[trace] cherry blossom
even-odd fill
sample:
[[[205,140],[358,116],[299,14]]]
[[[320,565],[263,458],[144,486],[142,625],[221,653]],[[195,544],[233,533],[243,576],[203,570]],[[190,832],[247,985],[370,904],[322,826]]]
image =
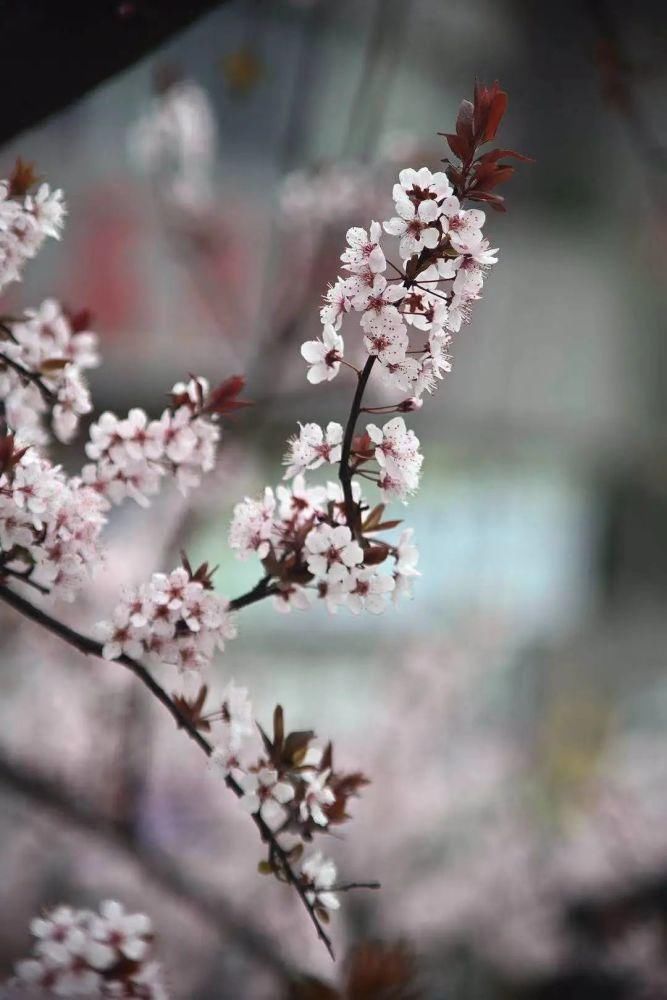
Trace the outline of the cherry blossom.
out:
[[[322,807],[331,806],[335,801],[335,795],[328,783],[330,776],[330,771],[318,772],[305,770],[303,774],[305,785],[304,796],[299,807],[301,819],[305,821],[310,817],[319,826],[324,827],[328,825],[328,818]]]
[[[372,312],[368,313],[364,327],[365,335],[362,341],[369,355],[376,356],[383,365],[399,364],[404,361],[409,344],[409,340],[405,325],[400,315],[391,313],[386,310],[379,314]]]
[[[90,395],[82,372],[99,364],[96,335],[85,329],[86,316],[69,316],[54,299],[46,299],[37,310],[27,310],[21,320],[0,323],[0,400],[4,405],[10,427],[20,429],[24,442],[42,445],[49,441],[43,420],[50,410],[52,430],[58,440],[67,443],[75,436],[80,417],[92,411]]]
[[[112,660],[124,655],[137,659],[148,655],[154,664],[176,666],[181,676],[181,681],[189,687],[198,682],[201,672],[208,667],[216,649],[223,650],[227,640],[236,637],[235,621],[228,610],[228,602],[211,590],[210,580],[192,577],[179,567],[166,577],[162,574],[154,574],[149,584],[123,592],[121,603],[114,610],[110,621],[97,623],[98,635],[104,643],[103,657]]]
[[[333,326],[334,330],[340,329],[344,315],[351,310],[351,300],[353,296],[350,280],[340,277],[333,286],[329,287],[325,296],[325,304],[320,311],[320,319],[324,326]]]
[[[423,457],[419,451],[419,441],[412,431],[407,429],[403,417],[395,417],[384,425],[382,429],[373,424],[367,425],[367,432],[375,447],[375,457],[381,469],[380,488],[388,495],[404,499],[407,494],[415,492],[418,486]]]
[[[316,576],[329,577],[334,580],[346,576],[350,568],[361,563],[363,559],[363,551],[347,526],[341,525],[333,527],[327,524],[320,524],[311,530],[306,537],[305,545],[307,552],[308,569]]]
[[[399,173],[398,182],[394,185],[392,195],[395,202],[407,200],[418,202],[431,199],[440,202],[452,196],[452,188],[447,174],[442,171],[432,173],[427,167],[423,167],[418,170],[411,168],[402,169]],[[451,199],[455,201],[458,208],[458,199]]]
[[[323,381],[330,381],[338,374],[343,356],[344,346],[342,337],[337,334],[333,325],[328,324],[323,327],[322,340],[315,340],[304,342],[301,347],[301,354],[309,366],[307,374],[308,381],[313,384],[317,384]]]
[[[28,194],[22,195],[13,193],[14,186],[13,179],[0,181],[0,288],[20,278],[23,267],[27,259],[34,257],[47,237],[59,239],[66,212],[62,192],[58,190],[52,191],[48,184],[42,184],[35,195]]]
[[[245,774],[240,783],[245,795],[241,800],[241,806],[249,813],[258,813],[270,829],[275,830],[285,822],[286,816],[284,806],[294,798],[295,793],[292,784],[279,780],[276,770],[264,768],[258,772]]]
[[[336,910],[340,908],[340,902],[334,892],[332,891],[336,883],[337,873],[334,862],[330,859],[325,859],[321,853],[317,851],[306,857],[301,866],[301,874],[306,886],[307,896],[313,904],[326,910]]]
[[[288,467],[283,478],[288,479],[309,469],[314,470],[324,463],[335,464],[340,461],[343,432],[342,426],[335,422],[330,422],[324,431],[317,423],[300,424],[299,434],[288,441],[288,450],[283,461]]]
[[[406,198],[401,198],[396,201],[396,208],[398,215],[384,223],[384,229],[388,234],[400,237],[399,254],[404,259],[408,258],[419,252],[424,248],[434,249],[439,243],[441,236],[441,229],[434,225],[441,217],[441,211],[435,200],[430,199],[421,201],[416,205]]]
[[[370,231],[357,227],[349,229],[346,236],[348,247],[341,256],[344,266],[352,272],[368,269],[374,273],[384,271],[386,267],[386,261],[380,242],[383,227],[377,222],[371,222]]]
[[[276,504],[274,492],[270,487],[266,487],[262,499],[258,500],[248,498],[236,504],[229,534],[229,545],[242,560],[255,552],[262,560],[268,554],[274,527],[273,516]]]
[[[32,447],[21,448],[21,442],[14,442],[13,447],[16,458],[6,471],[0,473],[0,567],[31,578],[39,587],[45,587],[69,601],[89,579],[101,557],[100,533],[105,522],[102,502],[97,494],[76,478],[68,480],[62,470],[40,457]],[[11,442],[11,438],[0,434],[0,442]]]
[[[111,504],[117,504],[129,496],[142,506],[149,506],[149,497],[159,492],[162,478],[170,474],[174,476],[180,490],[185,494],[200,484],[202,474],[211,471],[215,464],[216,447],[220,436],[219,428],[208,411],[209,385],[205,379],[195,378],[186,384],[178,382],[171,390],[172,402],[159,419],[150,421],[143,410],[134,407],[122,421],[114,413],[104,412],[90,428],[90,439],[86,446],[86,454],[96,464],[85,466],[81,476]]]
[[[416,567],[419,559],[419,552],[417,547],[413,542],[413,529],[409,528],[402,532],[395,553],[395,560],[394,573],[395,587],[393,593],[394,600],[402,596],[412,597],[412,583],[414,578],[421,575]]]
[[[127,998],[140,996],[147,1000],[169,1000],[162,981],[161,967],[152,958],[153,929],[150,919],[143,913],[127,913],[119,902],[108,900],[101,903],[98,913],[61,906],[32,921],[30,928],[35,939],[33,956],[16,964],[13,977],[7,984],[12,996],[34,996],[34,989],[39,987],[41,996],[98,998],[109,997]]]
[[[358,614],[364,609],[373,614],[382,614],[386,609],[386,598],[395,588],[394,578],[376,572],[371,569],[360,569],[354,568],[350,574],[349,583],[349,589],[345,602],[351,613]]]

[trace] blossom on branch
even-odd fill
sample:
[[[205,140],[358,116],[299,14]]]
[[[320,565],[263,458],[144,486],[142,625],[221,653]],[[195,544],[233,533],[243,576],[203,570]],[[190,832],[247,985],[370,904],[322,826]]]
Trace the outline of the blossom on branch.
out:
[[[32,997],[38,989],[41,996],[100,998],[143,998],[147,1000],[167,1000],[168,995],[163,984],[160,966],[152,958],[153,929],[150,919],[143,913],[128,914],[118,902],[107,900],[100,905],[99,913],[89,910],[75,910],[66,906],[59,906],[32,921],[30,928],[35,940],[32,957],[16,963],[14,976],[7,985],[12,995]]]
[[[103,657],[112,660],[124,655],[137,659],[146,656],[154,665],[171,665],[177,667],[185,686],[199,688],[201,672],[207,669],[216,649],[224,650],[225,642],[237,635],[234,619],[228,610],[228,601],[213,592],[211,578],[178,567],[168,575],[155,573],[148,584],[124,592],[121,602],[114,610],[111,621],[98,623],[98,635],[104,643]]]
[[[46,299],[37,310],[27,310],[21,320],[0,320],[0,399],[4,404],[7,422],[21,432],[23,441],[42,445],[48,443],[48,436],[42,424],[42,419],[50,410],[52,430],[59,441],[67,443],[75,436],[80,417],[92,411],[90,395],[82,372],[98,365],[97,336],[87,329],[88,314],[69,314],[54,299]]]
[[[170,474],[174,476],[180,490],[185,494],[200,483],[202,474],[211,471],[215,464],[216,447],[220,436],[215,413],[210,412],[209,399],[216,394],[210,392],[208,381],[198,376],[187,383],[176,383],[171,392],[171,403],[158,420],[150,420],[142,409],[135,408],[122,420],[112,413],[106,412],[90,427],[90,439],[86,446],[86,454],[94,463],[84,467],[82,477],[101,494],[109,504],[117,504],[129,496],[142,506],[149,506],[149,497],[159,491],[162,478]]]

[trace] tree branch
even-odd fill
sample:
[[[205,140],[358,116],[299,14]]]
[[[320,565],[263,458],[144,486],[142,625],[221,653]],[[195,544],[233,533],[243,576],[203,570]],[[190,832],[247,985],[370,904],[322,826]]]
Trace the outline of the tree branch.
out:
[[[357,515],[353,498],[352,487],[352,480],[353,472],[350,466],[350,458],[356,423],[360,412],[364,394],[375,360],[375,356],[369,356],[362,371],[359,373],[357,387],[352,402],[344,434],[339,469],[339,477],[343,491],[347,523],[353,535],[357,535]]]
[[[5,585],[0,584],[0,599],[22,615],[58,637],[83,654],[103,659],[103,644],[76,631],[35,606]],[[171,715],[178,727],[183,729],[205,755],[210,758],[214,747],[199,731],[143,665],[126,655],[114,660],[130,670]],[[335,956],[331,942],[320,921],[313,905],[307,897],[305,889],[292,867],[287,854],[279,844],[273,832],[263,820],[258,812],[251,815],[262,840],[270,846],[271,854],[278,862],[287,882],[295,889],[315,928],[318,936],[334,960]],[[264,579],[251,592],[236,599],[230,605],[239,608],[268,596],[272,589]],[[225,784],[239,799],[245,793],[232,776],[225,777]],[[261,594],[258,588],[263,584]]]
[[[0,353],[0,366],[5,365],[13,370],[25,381],[36,385],[45,402],[51,406],[57,402],[57,397],[44,383],[39,373],[31,371],[4,354]]]

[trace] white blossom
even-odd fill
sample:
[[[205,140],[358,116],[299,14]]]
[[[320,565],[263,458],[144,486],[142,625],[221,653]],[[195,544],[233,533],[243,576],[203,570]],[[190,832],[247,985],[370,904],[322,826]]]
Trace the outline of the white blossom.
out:
[[[349,229],[346,236],[348,247],[340,257],[348,271],[354,272],[368,268],[375,274],[386,269],[386,259],[380,244],[382,228],[378,222],[372,222],[369,231],[358,227]]]
[[[322,772],[305,770],[302,775],[305,785],[304,797],[299,806],[300,817],[305,823],[310,817],[318,826],[326,827],[329,821],[323,807],[331,805],[335,802],[335,795],[328,783],[330,776],[330,770]]]
[[[236,626],[225,599],[208,589],[198,580],[190,579],[183,569],[179,568],[167,575],[155,573],[147,585],[123,591],[119,605],[115,608],[110,621],[98,623],[97,632],[104,644],[103,656],[110,660],[126,655],[136,660],[148,655],[152,662],[177,667],[184,684],[189,685],[197,681],[202,671],[208,667],[216,650],[223,650],[227,640],[236,637]]]
[[[340,908],[340,903],[333,890],[336,883],[337,873],[334,862],[330,859],[325,859],[318,850],[306,857],[301,866],[301,874],[306,884],[306,895],[311,904],[320,906],[327,910],[336,910]]]
[[[146,1000],[169,1000],[163,984],[160,967],[151,957],[152,927],[150,919],[143,913],[127,913],[119,902],[107,900],[100,905],[99,913],[61,906],[32,921],[30,929],[35,940],[32,957],[15,963],[14,976],[7,984],[11,996],[34,996],[34,989],[40,989],[39,995],[65,998],[142,997]]]
[[[308,381],[313,384],[317,384],[323,381],[331,381],[337,374],[339,370],[344,351],[343,338],[336,331],[333,325],[327,324],[323,329],[321,342],[319,339],[304,342],[301,347],[301,354],[309,366],[307,374]]]
[[[305,544],[308,556],[308,568],[316,576],[331,578],[332,581],[346,577],[350,568],[361,563],[363,559],[363,550],[357,541],[353,539],[349,527],[342,525],[333,527],[327,524],[322,524],[313,528],[306,537]]]
[[[396,200],[396,208],[398,215],[384,223],[384,229],[388,234],[400,237],[399,253],[404,260],[425,248],[434,249],[438,244],[441,237],[441,230],[435,224],[439,219],[442,227],[446,220],[435,200],[430,199],[419,202],[417,206],[405,197]]]
[[[283,461],[288,467],[283,478],[289,479],[309,469],[314,470],[324,463],[335,464],[340,461],[343,432],[342,426],[335,422],[330,422],[324,431],[317,423],[300,424],[299,434],[291,438],[288,442],[288,450]]]
[[[244,793],[241,803],[242,808],[251,814],[258,813],[262,819],[271,830],[275,830],[285,822],[286,816],[284,806],[294,798],[295,792],[292,785],[284,781],[279,780],[277,772],[269,768],[262,768],[258,773],[249,773],[243,776],[240,783]]]

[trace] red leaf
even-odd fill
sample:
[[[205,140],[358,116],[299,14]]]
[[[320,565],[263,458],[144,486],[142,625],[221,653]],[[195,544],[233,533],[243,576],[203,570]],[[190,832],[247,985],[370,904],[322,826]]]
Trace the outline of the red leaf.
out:
[[[508,101],[507,93],[503,91],[499,91],[496,95],[489,110],[482,138],[483,142],[489,141],[495,137],[501,121],[507,109]]]
[[[507,165],[498,167],[489,175],[484,177],[482,183],[479,185],[482,190],[489,190],[508,180],[515,172],[515,168],[511,166]]]
[[[471,151],[471,147],[464,137],[451,133],[449,134],[443,134],[453,154],[460,160],[464,160],[470,156]]]
[[[245,386],[245,378],[240,375],[234,375],[224,381],[216,388],[211,391],[206,407],[204,412],[215,413],[220,415],[233,412],[239,409],[253,405],[252,401],[237,399]]]
[[[502,196],[480,191],[472,191],[466,196],[472,201],[480,201],[488,204],[497,211],[506,212],[506,209],[504,205],[504,199]]]
[[[481,144],[494,138],[501,120],[507,108],[508,98],[506,92],[501,90],[497,80],[491,87],[487,87],[476,81],[474,97],[474,134],[476,143]]]
[[[535,162],[534,158],[520,154],[514,150],[506,149],[496,148],[485,153],[478,158],[477,162],[483,164],[494,162],[504,157],[511,157],[524,162]]]

